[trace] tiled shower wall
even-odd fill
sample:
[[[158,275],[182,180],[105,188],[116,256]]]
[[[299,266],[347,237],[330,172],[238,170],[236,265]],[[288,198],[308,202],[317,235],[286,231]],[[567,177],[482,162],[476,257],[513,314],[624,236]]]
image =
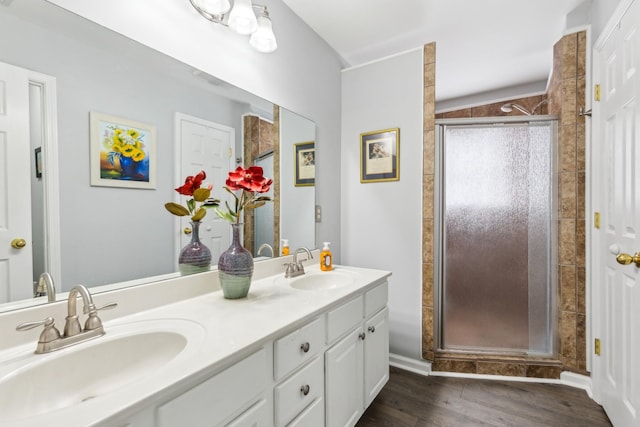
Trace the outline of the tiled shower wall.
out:
[[[435,44],[426,45],[424,49],[424,128],[423,197],[423,338],[422,350],[423,358],[434,362],[432,366],[434,370],[458,372],[553,378],[559,378],[560,371],[569,370],[586,373],[585,261],[585,145],[584,118],[578,117],[578,109],[584,106],[586,66],[586,32],[565,35],[555,46],[552,76],[548,94],[511,100],[530,110],[542,100],[547,98],[549,103],[538,108],[536,114],[553,114],[559,116],[558,167],[559,176],[558,201],[558,311],[557,320],[559,335],[558,360],[523,357],[485,356],[468,353],[446,353],[435,349],[434,330],[434,218],[435,118],[483,117],[506,115],[500,109],[502,102],[435,115]],[[521,114],[515,110],[510,115]]]
[[[554,47],[554,67],[548,95],[551,100],[549,104],[549,112],[559,116],[558,177],[559,184],[558,215],[559,220],[558,229],[558,275],[560,294],[558,308],[559,339],[559,357],[565,369],[580,372],[586,372],[586,296],[585,265],[586,242],[585,199],[585,118],[578,115],[579,108],[584,108],[585,102],[586,67],[586,34],[585,31],[564,36]]]

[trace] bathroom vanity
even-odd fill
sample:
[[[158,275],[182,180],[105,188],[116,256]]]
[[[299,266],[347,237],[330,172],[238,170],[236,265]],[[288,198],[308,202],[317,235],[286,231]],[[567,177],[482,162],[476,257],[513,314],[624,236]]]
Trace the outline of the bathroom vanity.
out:
[[[258,263],[248,298],[236,300],[224,299],[217,283],[217,271],[150,284],[144,291],[138,287],[93,295],[97,307],[113,300],[119,307],[101,314],[106,334],[93,340],[47,354],[34,354],[38,333],[7,331],[7,325],[50,316],[59,323],[65,319],[60,302],[0,315],[3,336],[18,334],[0,348],[0,424],[4,426],[70,425],[129,426],[352,426],[388,380],[388,336],[387,279],[391,273],[384,271],[338,266],[331,272],[321,272],[317,266],[308,267],[305,275],[285,280],[281,267],[283,258]]]

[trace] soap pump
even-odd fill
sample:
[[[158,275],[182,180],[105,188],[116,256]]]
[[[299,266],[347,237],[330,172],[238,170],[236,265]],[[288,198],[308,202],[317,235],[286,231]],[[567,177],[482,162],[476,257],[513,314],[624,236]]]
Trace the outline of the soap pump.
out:
[[[281,253],[282,251],[282,256],[286,256],[289,255],[290,252],[289,243],[288,239],[282,239],[282,246]]]
[[[330,242],[323,242],[323,248],[320,254],[320,267],[322,271],[332,271],[332,253],[329,248]]]

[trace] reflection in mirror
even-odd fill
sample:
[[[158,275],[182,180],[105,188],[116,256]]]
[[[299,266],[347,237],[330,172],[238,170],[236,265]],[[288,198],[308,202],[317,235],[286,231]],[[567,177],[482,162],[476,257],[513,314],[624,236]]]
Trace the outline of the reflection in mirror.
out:
[[[174,200],[174,190],[184,179],[177,167],[175,143],[177,132],[174,125],[177,112],[235,129],[232,164],[238,159],[247,167],[243,144],[243,118],[252,115],[272,123],[274,145],[270,160],[281,194],[274,194],[273,213],[257,222],[272,224],[263,238],[260,224],[249,231],[257,244],[269,243],[277,256],[280,236],[290,239],[292,247],[304,246],[315,247],[313,213],[315,198],[312,187],[299,189],[292,184],[293,149],[289,146],[279,149],[277,141],[291,143],[315,140],[315,126],[312,122],[177,61],[41,0],[21,0],[0,5],[0,62],[53,77],[57,96],[56,111],[41,111],[33,117],[45,118],[45,123],[32,131],[31,157],[36,147],[48,147],[35,130],[53,126],[57,131],[57,148],[58,164],[42,165],[43,177],[37,178],[34,170],[25,172],[25,182],[33,181],[33,270],[19,287],[26,289],[26,296],[33,293],[33,278],[50,269],[48,253],[55,251],[60,260],[60,275],[55,277],[57,289],[64,293],[77,283],[94,286],[123,282],[127,286],[173,275],[177,268],[176,240],[180,238],[181,230],[174,218],[163,209],[164,203]],[[92,110],[156,126],[157,187],[150,190],[90,186],[90,145],[89,114]],[[47,198],[54,196],[58,199],[60,222],[60,248],[47,247],[42,224],[47,221]],[[50,195],[42,185],[47,173],[56,173],[59,181],[59,194]],[[45,92],[36,85],[32,99],[33,112],[40,101],[46,106]],[[298,126],[305,122],[307,134],[294,135],[288,124]],[[251,158],[252,163],[267,165],[269,153]],[[223,182],[213,182],[215,197],[221,196]],[[0,283],[0,288],[7,288],[9,283]],[[47,298],[37,298],[36,302],[43,303]],[[270,256],[268,250],[260,256]],[[255,243],[252,252],[257,255]],[[3,302],[17,299],[7,298]]]
[[[279,147],[280,153],[280,213],[279,217],[280,227],[280,238],[288,240],[292,251],[300,247],[315,248],[315,186],[311,184],[300,185],[300,180],[296,178],[296,164],[299,154],[296,150],[296,145],[315,141],[315,124],[308,120],[296,114],[284,109],[280,109],[279,121],[280,133]],[[313,171],[313,176],[315,180],[315,159],[312,168],[307,168]]]

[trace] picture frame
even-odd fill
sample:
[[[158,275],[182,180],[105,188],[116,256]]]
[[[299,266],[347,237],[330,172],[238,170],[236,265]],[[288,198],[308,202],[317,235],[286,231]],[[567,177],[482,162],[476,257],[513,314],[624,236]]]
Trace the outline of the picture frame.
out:
[[[41,178],[42,176],[42,147],[38,147],[34,150],[35,172],[36,178]]]
[[[391,181],[399,181],[399,144],[400,140],[399,127],[363,133],[360,134],[360,159],[361,183],[367,183]]]
[[[298,187],[301,186],[315,186],[315,144],[314,140],[309,142],[305,142],[294,144],[294,186]]]
[[[90,115],[90,154],[91,186],[100,186],[145,189],[156,189],[156,166],[156,128],[152,125],[128,119],[92,111]]]

